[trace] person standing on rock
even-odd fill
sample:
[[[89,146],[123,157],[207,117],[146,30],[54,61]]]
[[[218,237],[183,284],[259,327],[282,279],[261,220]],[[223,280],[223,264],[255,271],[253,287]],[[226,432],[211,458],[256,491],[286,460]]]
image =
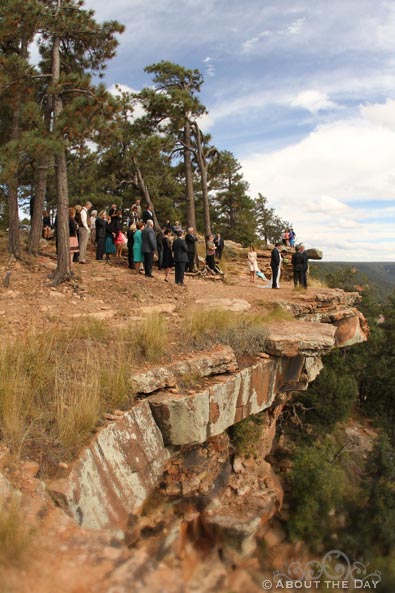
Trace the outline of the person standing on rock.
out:
[[[271,287],[274,289],[278,288],[277,282],[278,274],[281,262],[281,258],[279,248],[282,244],[277,242],[275,246],[271,252],[271,261],[270,265],[272,272],[272,283]]]
[[[175,283],[180,286],[184,286],[184,276],[186,265],[188,262],[188,249],[187,244],[183,236],[183,232],[179,230],[177,233],[177,237],[174,241],[172,246],[173,254],[175,265]]]
[[[299,249],[302,254],[303,258],[303,270],[302,283],[304,288],[307,289],[307,282],[308,262],[308,257],[305,251],[304,245],[300,243]]]
[[[292,263],[293,269],[294,287],[297,288],[300,284],[300,286],[304,285],[303,282],[303,278],[304,258],[303,254],[300,250],[300,246],[295,246],[295,253],[292,254]]]

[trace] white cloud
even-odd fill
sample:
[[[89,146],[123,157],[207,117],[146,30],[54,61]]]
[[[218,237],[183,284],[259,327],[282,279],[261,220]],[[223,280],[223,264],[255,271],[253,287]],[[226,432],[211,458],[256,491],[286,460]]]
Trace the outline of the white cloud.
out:
[[[360,110],[362,117],[368,120],[374,124],[381,125],[391,130],[395,131],[395,99],[388,99],[384,104],[374,104],[361,106]]]
[[[242,50],[244,53],[248,53],[255,49],[261,40],[266,39],[272,35],[272,32],[268,30],[265,30],[249,39],[245,41],[242,45]]]
[[[313,113],[317,113],[321,111],[338,108],[337,107],[336,103],[330,100],[326,93],[318,90],[305,90],[298,93],[290,102],[290,106],[296,108],[303,108]]]
[[[306,245],[323,248],[326,259],[373,260],[394,260],[394,247],[386,238],[393,236],[393,225],[390,218],[379,226],[376,221],[371,223],[366,210],[353,207],[353,201],[372,203],[370,215],[380,219],[380,211],[374,204],[375,200],[388,201],[390,214],[395,200],[394,175],[395,133],[390,126],[376,125],[363,117],[350,121],[342,121],[320,126],[300,142],[269,154],[257,154],[242,161],[244,176],[250,184],[253,196],[262,192],[282,218],[293,223],[299,240],[303,240]]]
[[[306,211],[311,212],[327,213],[328,211],[332,213],[338,214],[348,212],[351,210],[349,206],[343,202],[337,199],[330,196],[323,195],[316,199],[312,199],[306,206]]]
[[[202,60],[203,64],[205,64],[205,76],[211,78],[211,77],[215,77],[215,67],[213,58],[212,58],[208,56]]]
[[[303,16],[303,18],[299,18],[294,21],[291,25],[288,26],[287,31],[289,34],[294,35],[299,34],[302,30],[304,24],[306,20]]]

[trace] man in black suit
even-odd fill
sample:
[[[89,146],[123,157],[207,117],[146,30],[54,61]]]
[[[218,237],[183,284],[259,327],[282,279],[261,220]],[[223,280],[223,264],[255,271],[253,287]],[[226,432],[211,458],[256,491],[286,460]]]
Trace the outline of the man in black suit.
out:
[[[303,271],[304,267],[304,254],[300,251],[300,247],[296,245],[295,251],[292,255],[292,261],[294,280],[294,285],[295,289],[298,285],[304,285],[303,279],[304,273]]]
[[[177,231],[177,237],[174,241],[172,246],[174,262],[175,262],[175,281],[176,285],[184,286],[184,276],[186,264],[188,263],[188,248],[184,238],[183,240],[183,231]]]
[[[304,288],[307,289],[307,282],[308,262],[308,257],[305,251],[304,245],[300,243],[299,249],[302,255],[303,260],[303,264],[302,283]]]
[[[143,222],[146,224],[148,220],[152,220],[153,222],[154,218],[152,208],[151,206],[148,206],[146,210],[143,212],[142,217]]]
[[[223,259],[222,258],[222,254],[224,247],[224,241],[220,233],[218,231],[214,239],[214,243],[216,247],[216,254],[219,260]]]
[[[156,239],[155,233],[153,228],[154,224],[152,220],[148,220],[142,232],[142,250],[144,258],[144,266],[145,276],[151,278],[153,277],[152,273],[153,259],[154,252],[157,248]]]
[[[276,243],[275,246],[271,252],[271,261],[270,265],[272,272],[272,286],[273,290],[278,288],[277,284],[277,280],[278,272],[280,264],[280,255],[279,248],[281,245],[281,243]]]

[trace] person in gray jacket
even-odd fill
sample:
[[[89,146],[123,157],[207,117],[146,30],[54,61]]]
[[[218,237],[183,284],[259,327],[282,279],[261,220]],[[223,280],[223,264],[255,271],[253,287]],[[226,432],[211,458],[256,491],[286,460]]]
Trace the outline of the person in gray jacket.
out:
[[[142,250],[144,258],[144,269],[146,277],[152,278],[153,256],[157,246],[155,233],[153,228],[154,224],[152,220],[147,220],[146,225],[142,232]]]
[[[188,249],[187,244],[183,236],[183,231],[179,230],[177,233],[177,238],[173,242],[172,248],[175,265],[175,281],[176,285],[184,286],[184,277],[186,265],[188,262]]]

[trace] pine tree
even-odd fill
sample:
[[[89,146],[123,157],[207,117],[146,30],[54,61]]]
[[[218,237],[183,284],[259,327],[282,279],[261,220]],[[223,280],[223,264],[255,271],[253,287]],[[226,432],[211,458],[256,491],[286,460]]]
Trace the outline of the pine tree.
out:
[[[227,151],[222,151],[219,155],[218,163],[212,168],[210,182],[211,187],[214,191],[215,196],[213,199],[213,215],[216,224],[216,228],[223,234],[224,238],[231,239],[246,246],[254,242],[256,238],[256,227],[253,201],[247,194],[249,188],[248,184],[243,177],[240,164],[231,152]]]
[[[56,187],[57,197],[57,239],[58,253],[57,266],[53,279],[55,285],[66,279],[70,271],[68,217],[68,207],[67,152],[73,142],[80,142],[85,138],[89,138],[105,111],[107,97],[103,86],[93,87],[91,80],[91,73],[102,74],[107,60],[114,56],[117,43],[115,35],[124,29],[115,21],[98,24],[93,17],[93,11],[82,9],[83,3],[78,0],[47,0],[48,9],[46,25],[41,38],[40,48],[43,59],[40,67],[46,73],[51,70],[51,84],[47,91],[46,98],[52,114],[51,131],[52,141],[57,147],[55,154]]]
[[[269,243],[274,244],[281,239],[281,235],[283,230],[292,226],[289,222],[282,220],[275,212],[274,208],[268,208],[268,199],[259,192],[258,197],[255,201],[255,210],[257,233],[264,241],[267,246]]]
[[[28,112],[28,105],[32,98],[32,82],[35,76],[34,69],[28,64],[28,48],[36,33],[41,14],[41,3],[34,0],[3,0],[0,7],[0,96],[2,117],[1,142],[1,181],[7,186],[8,206],[8,250],[11,256],[20,257],[19,232],[18,196],[18,179],[23,168],[24,154],[23,145],[20,141],[24,126],[24,109]]]
[[[150,88],[143,89],[139,96],[153,124],[166,133],[174,137],[175,141],[182,149],[184,165],[186,186],[186,212],[187,226],[196,227],[195,204],[193,186],[192,153],[192,125],[206,110],[197,97],[204,79],[198,69],[190,70],[171,62],[163,61],[144,68],[146,72],[154,75],[153,81],[155,85],[154,89]]]

